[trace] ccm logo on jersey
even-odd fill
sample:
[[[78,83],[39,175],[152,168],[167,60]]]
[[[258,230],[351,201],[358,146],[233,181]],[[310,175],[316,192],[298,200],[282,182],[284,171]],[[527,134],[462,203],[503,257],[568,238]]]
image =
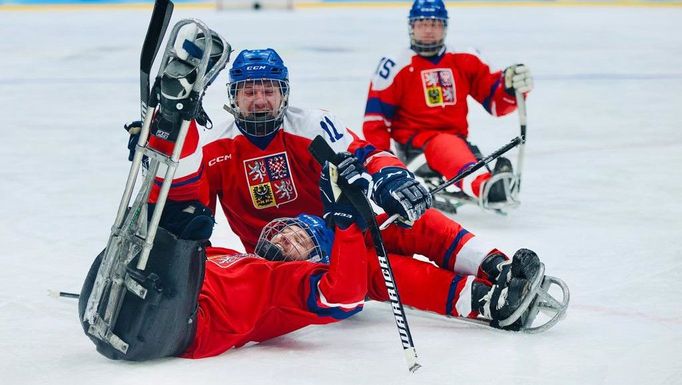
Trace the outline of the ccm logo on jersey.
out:
[[[222,155],[210,160],[208,163],[208,167],[213,166],[217,164],[226,160],[230,160],[231,158],[231,154],[225,154],[227,155]]]

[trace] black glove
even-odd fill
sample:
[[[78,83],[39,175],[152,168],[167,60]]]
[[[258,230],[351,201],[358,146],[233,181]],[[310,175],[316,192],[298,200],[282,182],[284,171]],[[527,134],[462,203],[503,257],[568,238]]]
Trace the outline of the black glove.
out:
[[[134,156],[135,150],[137,144],[139,139],[140,131],[143,125],[143,121],[134,121],[123,125],[125,130],[130,134],[127,147],[129,151],[128,160],[132,161]]]
[[[348,152],[342,152],[336,156],[342,161],[337,165],[338,175],[338,184],[343,190],[347,187],[358,189],[371,200],[371,193],[374,183],[372,177],[366,170],[358,158]]]
[[[412,222],[418,219],[432,204],[432,198],[430,193],[415,179],[413,174],[408,170],[397,167],[385,167],[373,175],[374,183],[374,187],[372,195],[374,202],[382,208],[388,215],[398,214],[401,218],[403,222]]]
[[[208,240],[212,233],[215,222],[211,210],[198,201],[167,201],[164,207],[159,223],[159,225],[180,239],[191,240]],[[150,220],[154,208],[154,204],[149,204],[148,213]]]
[[[342,229],[348,228],[351,224],[356,223],[363,231],[367,227],[365,222],[362,218],[359,213],[342,193],[337,183],[339,179],[336,167],[327,162],[322,170],[319,186],[324,210],[323,216],[327,223],[330,227],[334,225]]]

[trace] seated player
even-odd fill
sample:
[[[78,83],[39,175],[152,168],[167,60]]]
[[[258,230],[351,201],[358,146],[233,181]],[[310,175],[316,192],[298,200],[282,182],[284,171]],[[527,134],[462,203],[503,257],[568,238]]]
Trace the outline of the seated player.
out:
[[[448,12],[442,0],[415,0],[409,12],[408,20],[410,48],[396,55],[386,55],[380,60],[370,84],[366,105],[363,129],[366,140],[382,150],[389,150],[391,138],[396,142],[406,164],[414,171],[408,162],[419,154],[423,154],[430,171],[448,179],[455,177],[480,157],[478,149],[467,141],[469,130],[467,97],[471,97],[493,116],[503,116],[516,110],[515,93],[520,92],[524,96],[533,89],[533,80],[528,67],[522,64],[511,65],[503,71],[493,70],[475,54],[452,51],[446,48],[445,40],[448,24]],[[476,202],[485,208],[502,208],[515,204],[509,187],[514,178],[511,162],[505,158],[499,158],[492,172],[484,168],[466,178],[457,185],[467,201]]]

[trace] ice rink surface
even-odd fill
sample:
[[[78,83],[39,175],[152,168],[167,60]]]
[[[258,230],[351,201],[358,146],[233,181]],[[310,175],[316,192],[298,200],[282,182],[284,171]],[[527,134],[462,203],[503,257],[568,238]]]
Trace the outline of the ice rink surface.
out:
[[[67,12],[0,12],[0,108],[3,120],[0,141],[0,384],[489,384],[682,384],[682,207],[682,8],[610,7],[487,7],[450,8],[449,46],[459,50],[476,49],[496,69],[521,61],[531,66],[537,85],[528,100],[528,135],[521,207],[505,218],[468,207],[454,217],[475,234],[490,239],[510,254],[522,246],[536,250],[547,266],[547,273],[563,278],[573,291],[567,318],[545,334],[523,335],[482,328],[418,311],[407,311],[422,367],[415,375],[408,374],[389,306],[372,302],[354,318],[331,326],[310,327],[271,341],[202,360],[167,359],[141,364],[110,361],[97,354],[78,323],[75,300],[48,298],[47,289],[78,291],[92,259],[105,245],[128,170],[126,142],[122,124],[138,117],[138,62],[150,10],[98,10]],[[279,51],[291,71],[291,104],[332,110],[353,128],[360,129],[369,79],[379,59],[407,46],[406,7],[252,12],[177,9],[173,20],[196,16],[224,35],[235,49],[273,47]],[[516,114],[496,120],[471,101],[471,139],[489,153],[519,133]],[[226,73],[208,91],[204,104],[215,122],[229,118],[223,109]],[[220,217],[213,244],[240,246]]]

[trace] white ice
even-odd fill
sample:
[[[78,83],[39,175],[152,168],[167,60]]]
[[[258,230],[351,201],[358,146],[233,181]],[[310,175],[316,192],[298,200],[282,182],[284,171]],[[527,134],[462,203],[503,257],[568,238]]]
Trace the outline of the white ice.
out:
[[[372,302],[354,318],[331,326],[310,327],[271,341],[202,360],[167,359],[141,364],[109,361],[98,354],[78,323],[75,300],[48,298],[47,289],[78,292],[91,260],[105,245],[128,170],[126,140],[122,124],[138,117],[138,59],[150,10],[98,10],[67,12],[0,12],[0,246],[0,384],[19,384],[367,384],[682,384],[682,279],[682,117],[682,8],[632,7],[450,7],[449,46],[477,50],[497,69],[519,61],[529,65],[536,77],[536,88],[528,99],[528,136],[521,207],[504,218],[469,207],[454,217],[477,235],[489,238],[508,253],[525,246],[538,252],[551,274],[565,279],[573,293],[567,318],[545,334],[523,335],[491,330],[417,311],[407,311],[422,368],[415,374],[408,373],[388,306]],[[406,8],[326,9],[263,12],[194,10],[178,9],[173,19],[198,17],[223,34],[237,50],[273,46],[282,54],[291,72],[293,105],[331,109],[357,130],[361,125],[368,80],[380,57],[407,46]],[[471,102],[472,140],[489,153],[518,134],[517,116],[494,119]],[[228,118],[221,107],[225,97],[225,74],[210,88],[205,104],[215,122]],[[221,217],[215,236],[217,244],[239,245]]]

